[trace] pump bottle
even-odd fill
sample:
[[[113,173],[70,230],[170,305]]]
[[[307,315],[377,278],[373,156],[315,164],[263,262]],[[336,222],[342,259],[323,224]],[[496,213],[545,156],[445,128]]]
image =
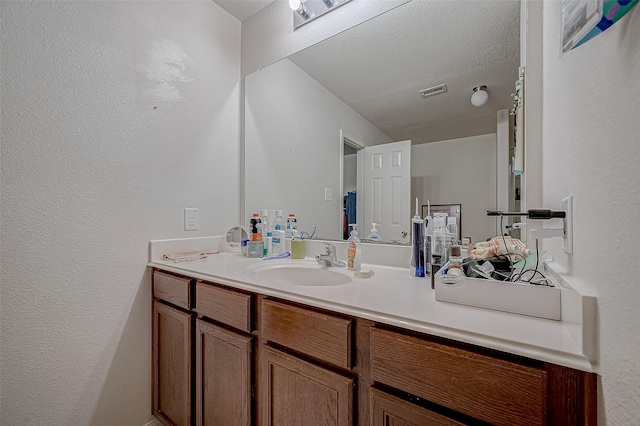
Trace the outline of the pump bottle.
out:
[[[376,223],[372,223],[372,228],[369,235],[368,234],[367,239],[374,241],[381,241],[381,239],[376,228]]]

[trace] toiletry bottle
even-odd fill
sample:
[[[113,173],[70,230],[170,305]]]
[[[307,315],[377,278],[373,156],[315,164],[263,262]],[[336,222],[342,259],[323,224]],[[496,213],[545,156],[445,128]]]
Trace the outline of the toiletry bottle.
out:
[[[275,228],[272,232],[272,256],[279,255],[285,252],[285,232],[282,228],[280,223],[276,220]]]
[[[433,243],[432,248],[432,254],[433,264],[442,265],[447,262],[446,255],[446,245],[447,241],[446,239],[445,218],[436,213],[434,219]]]
[[[381,241],[381,239],[376,228],[376,223],[372,223],[372,228],[369,235],[368,234],[367,239],[374,241]]]
[[[286,237],[291,238],[293,237],[294,230],[297,230],[297,221],[294,214],[292,213],[288,215],[286,226]]]
[[[457,238],[458,233],[457,230],[456,217],[454,216],[451,216],[447,217],[447,231],[451,236],[452,245],[459,244],[459,242]]]
[[[250,241],[262,241],[262,225],[258,213],[254,213],[250,221]]]
[[[264,256],[271,256],[272,254],[272,239],[273,241],[272,232],[270,231],[267,232],[266,243],[266,250],[265,248],[266,255]]]
[[[349,270],[358,271],[361,269],[361,242],[357,235],[358,235],[357,228],[357,224],[350,224],[352,230],[349,237],[347,241],[347,265]]]
[[[286,226],[283,217],[283,211],[281,210],[275,210],[275,218],[273,224],[273,230],[275,230],[276,225],[280,224],[280,230],[284,231],[285,233]]]
[[[264,254],[264,256],[267,256],[267,233],[271,230],[269,226],[268,210],[264,209],[260,211],[260,218],[262,226],[262,240],[265,241]]]
[[[424,260],[424,239],[423,235],[424,227],[424,222],[418,212],[418,200],[416,197],[416,213],[412,220],[412,250],[410,268],[410,275],[416,277],[425,277]]]

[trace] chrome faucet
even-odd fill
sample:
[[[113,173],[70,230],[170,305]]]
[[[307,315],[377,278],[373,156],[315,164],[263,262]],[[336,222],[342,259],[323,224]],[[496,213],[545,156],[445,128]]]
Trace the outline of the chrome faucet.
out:
[[[325,243],[325,250],[326,250],[325,254],[317,254],[315,258],[319,264],[329,267],[337,263],[336,250],[335,244]]]

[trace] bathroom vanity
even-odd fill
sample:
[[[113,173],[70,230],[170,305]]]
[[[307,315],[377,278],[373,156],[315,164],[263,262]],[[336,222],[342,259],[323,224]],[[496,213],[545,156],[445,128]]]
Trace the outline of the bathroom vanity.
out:
[[[248,272],[260,260],[243,258],[240,254],[220,254],[203,261],[178,264],[152,260],[153,322],[153,414],[163,422],[174,425],[304,425],[379,425],[474,424],[521,425],[596,424],[596,376],[587,357],[571,341],[561,322],[437,302],[428,283],[408,276],[407,269],[375,266],[375,278],[354,280],[348,284],[323,287],[263,282]],[[297,261],[276,261],[289,266]]]

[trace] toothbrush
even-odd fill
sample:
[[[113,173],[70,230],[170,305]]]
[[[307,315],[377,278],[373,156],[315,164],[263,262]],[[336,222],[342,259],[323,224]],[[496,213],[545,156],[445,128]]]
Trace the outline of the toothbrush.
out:
[[[291,253],[290,251],[287,251],[281,254],[260,258],[263,260],[277,259],[290,257]]]

